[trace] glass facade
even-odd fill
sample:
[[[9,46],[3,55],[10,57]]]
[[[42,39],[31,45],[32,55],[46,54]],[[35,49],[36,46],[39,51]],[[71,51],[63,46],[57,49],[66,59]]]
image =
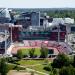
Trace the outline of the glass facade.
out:
[[[27,31],[23,32],[19,32],[20,36],[19,34],[19,40],[49,40],[58,41],[58,32],[45,31],[41,31],[35,32],[37,31],[32,32],[28,32]],[[64,41],[65,39],[65,37],[66,33],[64,32],[60,32],[60,41]]]
[[[32,12],[31,15],[31,22],[32,26],[38,26],[39,24],[40,19],[39,21],[40,17],[39,15],[41,14],[37,12]]]
[[[1,42],[0,43],[0,54],[4,54],[5,52],[5,41]],[[10,37],[6,40],[6,48],[8,48],[9,47],[11,42]]]
[[[71,27],[71,32],[75,32],[75,27],[73,27],[75,26]]]
[[[38,31],[39,32],[33,31],[35,32],[20,32],[20,34],[19,39],[24,40],[28,39],[31,40],[35,40],[33,39],[38,40],[39,39],[40,40],[49,39],[50,33],[51,32],[46,32],[42,31],[44,32]]]

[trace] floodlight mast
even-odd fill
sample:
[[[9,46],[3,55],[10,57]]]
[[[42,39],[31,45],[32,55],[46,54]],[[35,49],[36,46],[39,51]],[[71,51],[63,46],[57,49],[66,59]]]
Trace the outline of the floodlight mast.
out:
[[[13,43],[12,38],[12,24],[11,27],[11,45]]]
[[[5,28],[5,56],[7,53],[7,30]]]
[[[58,45],[60,42],[60,23],[58,26]]]

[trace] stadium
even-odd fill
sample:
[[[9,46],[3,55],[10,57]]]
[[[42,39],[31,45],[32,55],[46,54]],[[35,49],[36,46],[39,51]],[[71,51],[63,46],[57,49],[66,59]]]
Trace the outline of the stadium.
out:
[[[48,14],[43,14],[43,15],[42,17],[40,12],[29,12],[18,14],[20,15],[14,18],[12,15],[12,12],[11,11],[9,12],[10,16],[7,16],[8,20],[9,20],[8,23],[4,22],[2,24],[2,20],[1,19],[1,23],[0,27],[2,27],[3,27],[3,29],[1,28],[1,31],[0,32],[3,32],[5,35],[5,39],[7,34],[9,35],[8,40],[6,38],[4,41],[4,45],[3,48],[4,52],[2,54],[12,55],[17,54],[17,51],[21,49],[25,49],[40,48],[43,46],[47,48],[48,48],[49,51],[52,51],[52,53],[49,52],[48,55],[58,55],[59,53],[70,54],[72,52],[72,48],[68,43],[68,36],[72,31],[72,29],[74,33],[74,31],[73,27],[74,29],[73,23],[74,25],[74,20],[70,18],[51,18],[48,16],[46,15]],[[1,12],[2,14],[2,11],[6,10],[4,8]],[[7,17],[3,16],[4,19],[7,19],[5,18]],[[1,41],[1,45],[3,42],[3,41]],[[0,47],[0,52],[2,51]],[[7,33],[5,32],[6,30],[7,32]],[[8,43],[8,47],[7,45]]]
[[[60,30],[58,33],[58,29],[55,27],[59,27],[57,26],[50,27],[49,31],[47,28],[47,30],[43,29],[39,30],[39,28],[33,28],[35,29],[28,28],[27,30],[23,31],[23,28],[21,27],[16,26],[16,30],[14,26],[12,27],[14,28],[11,28],[15,30],[12,30],[12,38],[13,44],[13,48],[11,50],[11,54],[13,55],[17,54],[17,51],[22,49],[26,50],[24,49],[29,49],[36,48],[34,49],[41,48],[43,46],[47,48],[48,48],[49,51],[52,51],[52,53],[49,52],[48,54],[48,58],[51,54],[51,56],[58,55],[59,53],[70,54],[72,51],[72,49],[70,45],[66,42],[65,41],[66,37],[65,37],[67,33],[66,30],[65,25],[60,25],[62,26],[58,25],[60,26]],[[10,48],[7,50],[10,51]],[[8,53],[9,55],[9,52]]]

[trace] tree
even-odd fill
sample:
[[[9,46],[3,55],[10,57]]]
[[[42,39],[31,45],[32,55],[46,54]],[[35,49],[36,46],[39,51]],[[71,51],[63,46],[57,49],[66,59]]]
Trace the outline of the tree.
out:
[[[22,50],[18,50],[17,55],[18,59],[22,59],[23,57],[23,55]]]
[[[41,51],[41,56],[42,58],[46,58],[48,55],[48,49],[47,48],[43,46],[42,48],[41,46],[40,53]]]
[[[73,65],[75,68],[75,54],[74,57]]]
[[[56,59],[53,60],[52,67],[55,68],[60,68],[64,66],[69,66],[70,65],[70,61],[68,56],[64,54],[59,54]]]
[[[1,58],[0,65],[0,71],[1,75],[7,75],[8,69],[8,67],[6,63],[6,59],[5,58]]]
[[[75,68],[72,67],[74,66],[69,65],[71,66],[66,67],[62,67],[59,72],[59,75],[75,75]]]
[[[35,52],[35,48],[31,48],[33,49],[29,50],[29,53],[30,57],[33,57]]]

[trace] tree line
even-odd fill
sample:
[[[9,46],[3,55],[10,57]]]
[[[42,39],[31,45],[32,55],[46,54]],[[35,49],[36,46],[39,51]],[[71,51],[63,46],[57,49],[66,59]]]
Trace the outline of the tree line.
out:
[[[75,20],[75,10],[57,10],[53,11],[47,12],[50,17],[60,18],[71,17],[69,18],[74,18]]]

